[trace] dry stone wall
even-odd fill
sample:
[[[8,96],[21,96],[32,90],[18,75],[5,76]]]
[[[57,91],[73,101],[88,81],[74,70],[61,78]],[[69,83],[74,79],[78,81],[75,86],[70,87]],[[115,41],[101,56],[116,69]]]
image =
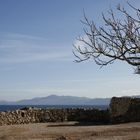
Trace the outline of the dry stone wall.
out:
[[[110,106],[109,110],[87,109],[51,109],[31,108],[25,108],[18,110],[12,111],[0,112],[0,125],[4,125],[21,124],[35,123],[52,122],[60,122],[69,121],[88,122],[92,122],[93,124],[120,123],[129,122],[133,122],[140,121],[140,98],[134,98],[124,97],[116,98],[118,97],[113,97],[111,100]]]
[[[120,123],[131,122],[135,122],[140,121],[140,98],[136,98],[124,97],[116,98],[118,97],[114,97],[111,99],[110,108],[110,112],[111,122],[114,123]]]
[[[0,125],[4,125],[21,124],[35,123],[50,122],[55,122],[72,121],[76,121],[83,122],[81,121],[87,122],[104,123],[108,123],[109,121],[109,114],[108,110],[89,109],[49,109],[31,108],[24,108],[24,109],[12,111],[2,112],[0,112]]]

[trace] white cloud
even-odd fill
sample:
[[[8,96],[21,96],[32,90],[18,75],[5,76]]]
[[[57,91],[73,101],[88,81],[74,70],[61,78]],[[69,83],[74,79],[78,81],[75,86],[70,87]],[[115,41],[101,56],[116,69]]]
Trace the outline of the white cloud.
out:
[[[18,39],[22,39],[35,40],[49,40],[47,38],[43,37],[30,35],[17,33],[5,33],[2,35],[6,38],[9,38],[16,39],[14,38]]]
[[[72,53],[63,48],[60,47],[55,46],[57,47],[52,46],[52,44],[48,44],[47,40],[43,43],[39,41],[38,42],[38,38],[40,40],[43,38],[31,36],[19,34],[12,34],[5,36],[5,38],[0,40],[0,63],[25,63],[29,62],[46,61],[67,61],[71,59],[71,55]],[[57,45],[59,46],[59,44]],[[58,49],[59,48],[59,51]]]
[[[140,89],[125,89],[120,92],[124,95],[140,95]]]
[[[69,53],[65,52],[67,53],[62,52],[64,53],[49,53],[45,52],[47,53],[41,52],[43,53],[23,53],[17,54],[12,56],[12,55],[9,57],[8,58],[6,57],[0,59],[0,63],[24,63],[43,61],[63,61],[61,60],[66,61],[71,59],[67,59],[69,58]]]

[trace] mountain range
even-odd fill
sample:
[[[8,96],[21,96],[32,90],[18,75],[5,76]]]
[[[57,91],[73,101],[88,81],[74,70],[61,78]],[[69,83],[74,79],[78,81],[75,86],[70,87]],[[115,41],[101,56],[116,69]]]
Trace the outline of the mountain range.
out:
[[[26,100],[22,100],[13,102],[5,101],[0,101],[0,105],[109,105],[110,101],[110,98],[91,98],[83,97],[69,96],[65,96],[49,95],[51,96],[44,97],[40,97]]]

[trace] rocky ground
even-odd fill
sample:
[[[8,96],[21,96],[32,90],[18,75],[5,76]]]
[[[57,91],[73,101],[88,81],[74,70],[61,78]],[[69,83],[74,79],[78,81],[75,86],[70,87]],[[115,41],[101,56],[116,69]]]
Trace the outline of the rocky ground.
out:
[[[138,123],[131,123],[115,125],[103,125],[93,126],[88,125],[78,124],[74,122],[70,122],[66,123],[46,123],[30,124],[18,125],[0,126],[0,140],[140,140],[140,122]]]

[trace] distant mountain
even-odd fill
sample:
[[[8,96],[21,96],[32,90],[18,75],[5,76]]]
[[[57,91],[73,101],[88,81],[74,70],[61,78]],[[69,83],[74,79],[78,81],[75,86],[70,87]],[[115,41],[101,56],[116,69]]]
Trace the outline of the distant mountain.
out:
[[[110,101],[110,98],[93,98],[95,99],[84,97],[68,96],[64,96],[50,95],[50,96],[38,98],[35,98],[27,100],[22,100],[14,102],[12,102],[0,101],[0,105],[109,105]]]

